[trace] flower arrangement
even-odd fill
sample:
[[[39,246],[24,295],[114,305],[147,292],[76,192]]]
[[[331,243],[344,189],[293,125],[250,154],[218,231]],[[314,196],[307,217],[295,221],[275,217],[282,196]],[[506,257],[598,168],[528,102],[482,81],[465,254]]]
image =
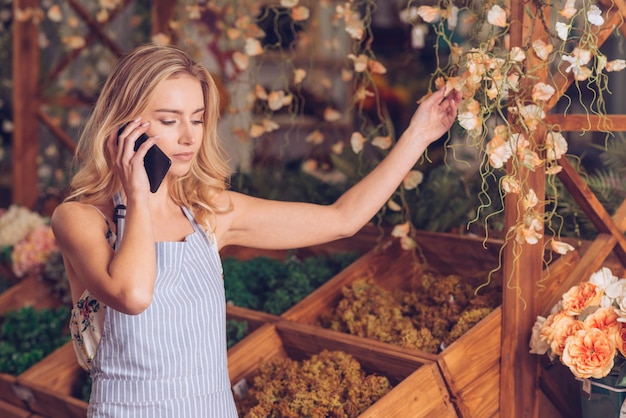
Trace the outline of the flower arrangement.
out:
[[[464,95],[457,120],[466,145],[479,148],[483,157],[480,168],[483,179],[495,178],[495,173],[502,172],[497,184],[502,196],[517,195],[521,208],[519,217],[506,235],[516,244],[537,244],[549,228],[554,237],[549,242],[554,253],[563,254],[574,248],[559,239],[559,229],[553,229],[548,220],[559,220],[555,213],[543,207],[555,207],[559,197],[554,178],[562,169],[558,161],[569,151],[566,137],[557,124],[549,124],[546,120],[547,113],[566,92],[557,79],[572,78],[582,107],[587,114],[606,115],[604,96],[608,91],[608,74],[626,68],[626,60],[605,55],[600,49],[599,33],[603,30],[614,30],[614,24],[608,22],[610,2],[601,4],[593,0],[570,0],[549,6],[525,7],[524,12],[530,16],[529,21],[539,22],[538,33],[545,32],[543,36],[525,36],[519,45],[511,45],[511,3],[505,2],[471,3],[464,8],[446,0],[432,5],[410,6],[405,13],[405,20],[417,29],[425,22],[433,25],[439,41],[449,53],[434,76],[436,86],[459,90]],[[546,177],[546,199],[525,184],[525,172],[529,171],[544,170]],[[493,204],[485,194],[485,204],[479,211]],[[563,112],[567,113],[574,100],[568,97],[570,104]],[[594,93],[590,97],[585,94],[584,89]]]
[[[38,213],[18,205],[12,205],[7,209],[0,211],[0,244],[5,264],[9,264],[12,272],[17,279],[29,275],[41,276],[47,263],[54,258],[55,254],[60,253],[59,249],[49,224],[49,219]]]
[[[551,360],[558,358],[572,373],[576,378],[583,379],[594,378],[599,379],[604,377],[622,363],[626,355],[626,278],[617,278],[609,268],[604,267],[591,275],[588,281],[571,287],[554,307],[548,317],[538,316],[529,344],[531,353],[542,355],[547,354]],[[619,383],[626,374],[626,369],[620,374]]]

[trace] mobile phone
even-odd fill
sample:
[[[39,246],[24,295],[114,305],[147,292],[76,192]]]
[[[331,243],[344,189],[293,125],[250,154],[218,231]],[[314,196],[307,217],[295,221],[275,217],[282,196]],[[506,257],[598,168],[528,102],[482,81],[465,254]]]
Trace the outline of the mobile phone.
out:
[[[144,164],[150,184],[150,190],[153,194],[157,191],[169,169],[171,165],[171,161],[163,151],[157,146],[153,145],[147,152],[144,158]],[[134,147],[135,151],[149,138],[147,134],[143,133],[137,140]],[[125,124],[118,130],[118,137],[125,128],[127,124]]]

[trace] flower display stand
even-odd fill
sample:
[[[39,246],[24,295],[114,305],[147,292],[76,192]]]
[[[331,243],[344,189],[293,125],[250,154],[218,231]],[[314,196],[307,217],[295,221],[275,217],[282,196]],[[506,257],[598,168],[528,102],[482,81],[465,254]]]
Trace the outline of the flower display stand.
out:
[[[439,367],[454,404],[461,416],[474,417],[492,417],[498,413],[501,313],[500,309],[496,309],[478,324],[437,355],[415,350],[384,344],[389,352],[400,353],[404,356],[424,361],[433,360]],[[341,297],[342,288],[356,280],[365,277],[373,279],[375,283],[386,289],[409,289],[414,276],[415,254],[400,247],[397,241],[388,241],[369,252],[305,299],[281,316],[286,319],[309,325],[316,324],[321,314],[333,308]],[[462,276],[477,272],[487,272],[497,266],[498,245],[489,241],[484,249],[482,240],[470,237],[435,233],[420,233],[417,238],[418,244],[426,260],[443,274],[458,274]],[[415,389],[419,390],[424,386],[420,386]]]
[[[242,380],[251,378],[262,361],[267,361],[277,357],[298,360],[318,353],[325,349],[332,350],[340,350],[353,356],[365,371],[387,376],[393,384],[393,389],[362,413],[359,417],[398,417],[403,416],[415,418],[426,417],[457,417],[456,412],[449,398],[448,391],[433,359],[420,358],[390,350],[383,344],[373,342],[347,335],[342,335],[317,327],[284,320],[280,320],[272,324],[268,324],[258,329],[229,351],[229,370],[232,385],[240,385]]]

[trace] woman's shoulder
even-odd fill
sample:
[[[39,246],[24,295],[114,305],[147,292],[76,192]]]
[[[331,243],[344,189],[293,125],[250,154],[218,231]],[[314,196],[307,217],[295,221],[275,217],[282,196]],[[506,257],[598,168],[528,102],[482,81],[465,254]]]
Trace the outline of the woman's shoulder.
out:
[[[61,231],[76,228],[81,228],[84,226],[91,226],[100,222],[104,225],[108,224],[107,218],[103,212],[105,208],[77,201],[67,201],[58,205],[53,212],[51,218],[51,225],[56,234],[61,233]]]

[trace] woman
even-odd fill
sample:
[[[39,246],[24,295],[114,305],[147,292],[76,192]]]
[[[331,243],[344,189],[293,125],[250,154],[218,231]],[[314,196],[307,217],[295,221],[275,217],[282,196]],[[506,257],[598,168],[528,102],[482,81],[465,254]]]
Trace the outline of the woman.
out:
[[[93,384],[89,408],[89,416],[142,417],[236,417],[226,362],[225,305],[219,249],[229,244],[268,249],[288,249],[314,245],[353,235],[379,211],[430,143],[442,136],[453,124],[460,99],[459,93],[438,91],[425,99],[412,118],[411,123],[387,157],[373,171],[331,205],[279,202],[250,197],[226,189],[230,171],[216,133],[219,109],[218,91],[207,70],[176,48],[148,45],[137,48],[122,58],[107,79],[76,149],[78,170],[71,183],[71,193],[52,215],[52,226],[64,258],[74,304],[70,328],[79,363],[91,373]],[[170,159],[171,165],[159,188],[152,194],[144,165],[144,156],[155,143]],[[151,135],[135,152],[135,143],[141,134]]]

